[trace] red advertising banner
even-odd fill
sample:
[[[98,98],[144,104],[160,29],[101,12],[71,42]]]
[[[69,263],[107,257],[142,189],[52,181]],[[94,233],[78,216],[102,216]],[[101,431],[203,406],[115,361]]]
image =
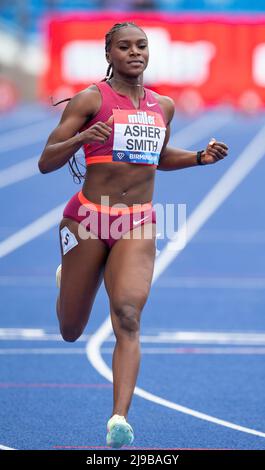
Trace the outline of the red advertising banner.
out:
[[[106,33],[116,22],[133,21],[145,30],[149,40],[150,60],[144,79],[145,84],[161,94],[169,95],[181,106],[192,109],[204,105],[212,105],[222,102],[245,108],[258,108],[265,105],[265,16],[185,15],[172,15],[153,13],[116,13],[72,14],[53,17],[48,20],[46,29],[48,64],[46,72],[41,81],[40,88],[41,97],[45,99],[52,94],[56,99],[70,96],[94,82],[102,80],[105,76],[107,67],[104,48],[104,38]]]

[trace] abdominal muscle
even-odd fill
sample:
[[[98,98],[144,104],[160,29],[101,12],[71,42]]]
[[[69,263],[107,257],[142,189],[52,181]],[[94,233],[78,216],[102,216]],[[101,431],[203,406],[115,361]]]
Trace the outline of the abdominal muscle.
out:
[[[90,165],[87,169],[84,183],[82,191],[85,197],[93,203],[113,206],[114,205],[125,204],[128,206],[135,204],[143,204],[152,200],[154,187],[154,183],[156,168],[148,165],[124,163],[103,163]],[[106,195],[108,198],[101,199]]]

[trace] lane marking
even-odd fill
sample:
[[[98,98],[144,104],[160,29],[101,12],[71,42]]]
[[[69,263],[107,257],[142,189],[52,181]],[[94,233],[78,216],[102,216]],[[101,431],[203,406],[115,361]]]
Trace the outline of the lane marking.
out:
[[[241,244],[265,244],[265,230],[256,230],[252,228],[243,229],[226,229],[213,229],[203,230],[197,235],[195,240],[193,240],[193,243],[197,243],[204,244],[214,243],[218,242],[218,244],[223,243],[227,245],[240,243]]]
[[[38,166],[38,161],[40,154],[16,164],[12,165],[5,169],[0,171],[0,189],[1,189],[10,185],[16,183],[33,176],[39,174],[40,176],[40,172]]]
[[[231,121],[233,117],[233,114],[229,112],[224,115],[217,114],[213,116],[212,113],[210,113],[199,118],[195,121],[182,129],[171,137],[170,142],[170,146],[185,147],[189,148],[196,143],[201,141],[214,133]]]
[[[161,344],[180,344],[178,343],[192,344],[235,345],[253,346],[254,345],[265,345],[265,333],[257,333],[253,332],[249,333],[210,332],[196,331],[174,331],[172,332],[161,332],[156,335],[141,335],[140,338],[142,344],[150,343]],[[115,338],[113,335],[109,337],[113,343],[115,342]]]
[[[187,244],[194,236],[211,216],[232,193],[242,181],[264,156],[265,152],[265,142],[264,137],[265,127],[264,125],[237,159],[204,198],[191,215],[187,222]],[[136,386],[134,393],[139,396],[147,400],[157,404],[191,416],[235,430],[265,438],[265,433],[205,414],[162,398]],[[102,345],[106,340],[113,330],[109,316],[102,324],[96,332],[89,340],[86,347],[88,359],[97,372],[111,382],[113,381],[112,372],[102,358],[100,350]],[[179,240],[173,240],[168,242],[166,246],[156,260],[153,280],[153,284],[180,253],[175,249]]]
[[[60,347],[56,348],[32,348],[28,347],[30,348],[4,348],[0,349],[0,355],[25,355],[76,355],[85,354],[85,348],[64,348]]]
[[[178,277],[172,276],[168,277],[164,277],[157,282],[156,288],[162,288],[198,289],[196,288],[214,289],[218,288],[223,289],[255,289],[261,290],[265,289],[265,278],[259,277],[242,278],[240,277],[210,277]],[[17,276],[9,275],[0,275],[0,286],[16,286],[33,287],[31,286],[40,287],[54,287],[54,276],[49,275],[45,276],[21,275]]]
[[[43,329],[23,328],[0,328],[0,340],[9,340],[7,341],[13,340],[18,341],[16,340],[35,341],[40,341],[45,340],[52,341],[50,340],[61,341],[61,334],[47,332]]]
[[[237,332],[203,331],[179,331],[160,331],[155,334],[149,334],[145,333],[140,335],[140,342],[143,344],[192,344],[211,345],[256,346],[261,346],[265,345],[265,332]],[[0,340],[13,341],[35,341],[61,342],[61,334],[55,333],[41,329],[23,328],[0,328]],[[115,339],[114,335],[109,335],[105,342],[108,343],[115,343]],[[77,341],[77,343],[87,341],[87,335],[83,334]],[[67,350],[71,350],[71,348],[67,348]]]
[[[156,355],[175,355],[237,355],[265,355],[265,348],[256,347],[256,348],[237,347],[231,348],[226,347],[218,348],[213,347],[207,348],[182,347],[172,348],[151,348],[141,347],[141,354]],[[102,348],[101,350],[103,354],[113,354],[113,348]]]
[[[164,277],[157,282],[156,288],[165,288],[172,289],[170,288],[191,289],[204,288],[208,290],[211,289],[244,289],[265,290],[265,278],[259,277],[242,278],[230,277],[220,277],[213,278],[203,277],[178,277],[172,276],[168,277]],[[41,276],[21,275],[17,276],[5,275],[0,275],[0,286],[7,286],[40,287],[38,288],[54,287],[54,276],[49,275],[45,276]]]
[[[39,218],[32,223],[28,225],[24,228],[18,231],[0,243],[0,258],[1,258],[11,253],[20,247],[57,225],[62,217],[63,210],[68,201],[56,207]]]
[[[97,389],[97,388],[101,389],[104,388],[111,389],[112,385],[108,383],[26,383],[0,382],[0,387],[1,389],[10,388],[92,388]]]
[[[43,106],[37,108],[35,104],[31,105],[23,105],[7,114],[0,116],[1,135],[3,135],[10,131],[19,130],[22,126],[26,126],[32,124],[37,122],[35,121],[47,121],[52,116],[56,116],[53,110],[49,111]],[[58,120],[60,117],[58,113]]]
[[[265,347],[239,347],[237,346],[233,348],[225,347],[218,347],[220,348],[212,347],[208,348],[204,347],[201,348],[191,347],[181,347],[169,348],[165,347],[155,348],[141,347],[141,354],[154,355],[227,355],[265,355]],[[0,349],[0,355],[4,356],[13,355],[82,355],[86,354],[86,348],[64,348],[60,347],[56,348],[32,348],[4,348]],[[102,354],[113,354],[113,348],[101,348]]]
[[[265,433],[263,432],[235,424],[198,411],[167,400],[148,392],[142,388],[136,387],[134,393],[135,395],[157,404],[202,420],[249,434],[265,438]],[[106,364],[103,359],[100,352],[101,345],[102,345],[112,329],[112,328],[109,316],[91,338],[87,345],[86,349],[88,358],[94,368],[105,378],[111,382],[113,382],[112,371]]]
[[[44,141],[48,136],[48,135],[58,122],[58,117],[55,118],[51,117],[43,122],[36,123],[17,129],[7,132],[3,135],[1,135],[0,146],[0,153],[8,152],[12,150],[19,149],[19,151],[22,147]]]
[[[65,446],[61,445],[57,445],[52,447],[55,449],[83,449],[106,450],[110,450],[110,447],[104,446],[92,446],[66,445]],[[209,450],[209,448],[207,449],[199,448],[201,449],[189,448],[186,449],[182,448],[160,448],[152,447],[154,448],[148,447],[139,447],[127,446],[123,446],[124,451],[125,450],[142,450],[140,449],[148,450],[175,450],[179,451],[184,450]],[[227,450],[229,449],[224,449],[219,448],[215,450]],[[216,449],[212,449],[210,450],[214,450]]]
[[[258,133],[245,149],[199,204],[192,213],[187,222],[187,237],[186,241],[187,245],[200,229],[225,201],[250,172],[264,156],[265,152],[265,143],[264,138],[265,124]],[[154,281],[162,274],[167,267],[180,253],[176,248],[178,245],[178,238],[181,239],[184,228],[180,228],[179,233],[176,233],[177,239],[168,242],[166,246],[162,251],[155,264]]]
[[[28,275],[22,276],[24,275],[0,275],[0,287],[3,286],[12,287],[16,286],[31,287],[53,287],[55,286],[54,280],[54,276],[48,275],[43,275],[38,276]]]
[[[163,279],[159,280],[156,287],[159,288],[179,288],[196,289],[196,288],[203,289],[201,288],[208,289],[258,289],[265,290],[265,278],[244,278],[216,277],[177,277],[171,276],[169,277],[163,277]],[[0,283],[1,285],[1,278]]]

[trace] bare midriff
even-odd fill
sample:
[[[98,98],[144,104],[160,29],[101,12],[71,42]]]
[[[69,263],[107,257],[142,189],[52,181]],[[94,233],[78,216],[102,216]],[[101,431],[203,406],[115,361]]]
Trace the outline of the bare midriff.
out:
[[[106,163],[89,165],[87,169],[82,191],[85,197],[96,204],[105,204],[102,200],[102,196],[108,196],[109,199],[107,204],[112,205],[121,203],[131,207],[134,204],[143,204],[152,201],[154,186],[156,167],[150,165],[123,163]]]

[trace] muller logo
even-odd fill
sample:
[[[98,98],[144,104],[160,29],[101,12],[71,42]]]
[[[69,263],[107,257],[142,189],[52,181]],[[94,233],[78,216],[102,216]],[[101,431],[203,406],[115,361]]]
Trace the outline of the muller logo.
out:
[[[147,114],[147,112],[143,111],[139,111],[135,114],[129,114],[128,117],[128,122],[131,124],[148,124],[155,125],[155,117],[151,115]]]

